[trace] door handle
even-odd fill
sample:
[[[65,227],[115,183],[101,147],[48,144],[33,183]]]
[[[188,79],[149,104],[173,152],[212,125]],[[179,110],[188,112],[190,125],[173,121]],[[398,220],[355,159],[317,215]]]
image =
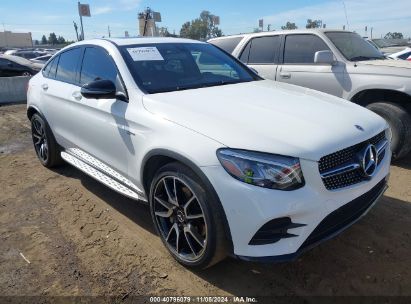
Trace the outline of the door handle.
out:
[[[42,84],[41,86],[44,91],[47,91],[48,89],[48,84]]]
[[[72,96],[75,100],[80,101],[82,98],[82,96],[80,92],[78,91],[76,91],[72,93]]]
[[[290,79],[291,77],[291,73],[280,73],[280,77],[283,79]]]

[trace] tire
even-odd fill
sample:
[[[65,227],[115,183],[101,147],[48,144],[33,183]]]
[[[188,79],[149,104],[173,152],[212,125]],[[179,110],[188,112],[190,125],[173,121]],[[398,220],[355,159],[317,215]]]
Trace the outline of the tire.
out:
[[[399,159],[407,155],[411,150],[411,117],[409,113],[407,113],[405,109],[398,105],[388,102],[377,102],[368,105],[367,108],[372,111],[378,114],[386,120],[390,127],[392,132],[391,150],[392,150],[394,159]]]
[[[224,228],[224,213],[221,206],[206,189],[199,177],[191,169],[177,162],[167,164],[159,169],[151,182],[149,199],[151,215],[157,232],[168,251],[178,262],[186,267],[196,269],[205,269],[224,259],[228,252],[228,244]],[[178,234],[175,230],[180,230]],[[177,191],[177,199],[175,195]]]
[[[63,161],[60,154],[60,149],[48,124],[45,119],[36,113],[32,116],[31,120],[31,124],[33,144],[35,149],[36,154],[42,165],[48,168],[51,168],[61,164]]]

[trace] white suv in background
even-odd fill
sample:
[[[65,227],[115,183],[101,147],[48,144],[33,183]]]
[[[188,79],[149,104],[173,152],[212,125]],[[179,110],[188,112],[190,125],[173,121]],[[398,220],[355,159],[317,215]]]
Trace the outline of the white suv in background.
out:
[[[176,260],[188,267],[208,267],[230,254],[246,260],[291,260],[309,248],[339,233],[356,221],[370,209],[386,188],[391,156],[389,145],[391,135],[385,121],[371,111],[344,100],[300,87],[263,80],[240,62],[210,44],[190,40],[165,38],[139,38],[131,39],[90,40],[71,45],[54,55],[42,71],[31,79],[28,88],[28,117],[31,121],[34,147],[40,161],[45,167],[52,167],[64,160],[111,188],[133,199],[148,201],[155,227],[165,246]]]
[[[348,100],[372,110],[383,117],[390,125],[393,135],[391,146],[394,157],[399,158],[403,157],[411,151],[411,63],[404,61],[396,61],[388,59],[374,47],[356,33],[346,31],[326,29],[275,31],[224,37],[208,40],[213,44],[232,54],[243,62],[257,71],[259,75],[267,79],[298,85],[331,94]]]

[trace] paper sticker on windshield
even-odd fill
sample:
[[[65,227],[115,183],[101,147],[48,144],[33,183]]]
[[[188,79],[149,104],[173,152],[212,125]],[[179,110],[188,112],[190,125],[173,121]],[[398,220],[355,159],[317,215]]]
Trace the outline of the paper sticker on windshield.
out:
[[[127,48],[127,50],[134,61],[160,61],[164,60],[164,59],[156,47],[139,47],[135,48]]]

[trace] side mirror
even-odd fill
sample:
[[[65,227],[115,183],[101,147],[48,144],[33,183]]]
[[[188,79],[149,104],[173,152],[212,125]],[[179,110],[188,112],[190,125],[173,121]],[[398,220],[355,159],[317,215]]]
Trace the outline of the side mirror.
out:
[[[86,98],[99,99],[111,99],[116,98],[116,87],[114,83],[112,81],[108,80],[97,80],[86,84],[81,87],[81,95]]]
[[[333,55],[332,51],[328,50],[325,50],[321,51],[317,51],[314,56],[314,63],[323,64],[331,64],[331,65],[335,63],[334,55]]]

